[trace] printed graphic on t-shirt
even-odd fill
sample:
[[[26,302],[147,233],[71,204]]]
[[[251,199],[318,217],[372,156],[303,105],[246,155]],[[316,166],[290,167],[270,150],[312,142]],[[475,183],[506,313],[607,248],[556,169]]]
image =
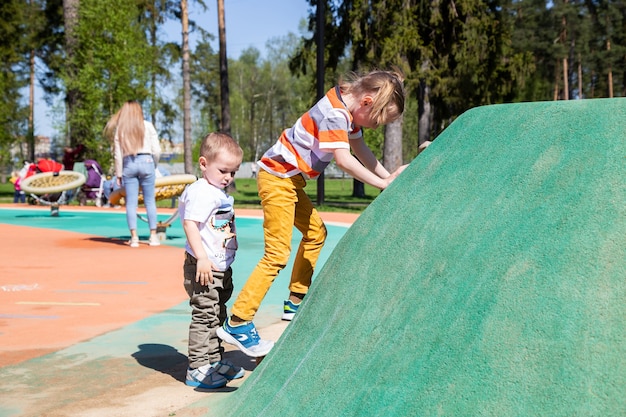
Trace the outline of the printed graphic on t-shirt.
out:
[[[210,220],[210,225],[216,232],[224,234],[222,244],[222,248],[227,249],[237,249],[236,242],[234,240],[234,248],[231,244],[229,248],[229,243],[233,241],[236,235],[233,231],[234,215],[232,207],[229,203],[229,205],[221,207],[217,210],[215,214]]]
[[[179,199],[179,211],[182,223],[189,220],[197,223],[203,247],[208,258],[220,271],[224,271],[231,265],[234,260],[237,247],[234,201],[233,197],[228,195],[222,190],[209,184],[206,180],[201,179],[187,187]],[[187,240],[185,247],[188,253],[195,255]]]

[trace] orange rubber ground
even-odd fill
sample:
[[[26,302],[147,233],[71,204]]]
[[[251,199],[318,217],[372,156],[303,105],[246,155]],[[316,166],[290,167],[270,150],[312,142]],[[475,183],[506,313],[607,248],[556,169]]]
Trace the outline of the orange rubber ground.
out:
[[[163,245],[156,247],[142,246],[130,250],[125,241],[64,231],[0,224],[0,303],[2,310],[0,317],[0,367],[14,364],[49,353],[108,332],[170,308],[187,299],[179,279],[183,254],[180,248]],[[351,224],[358,215],[344,213],[321,213],[325,221]],[[239,215],[262,217],[259,210],[237,210]],[[7,204],[0,207],[20,208],[19,205]],[[98,210],[86,206],[84,210]],[[40,209],[49,211],[48,206]],[[94,260],[102,261],[94,264]]]

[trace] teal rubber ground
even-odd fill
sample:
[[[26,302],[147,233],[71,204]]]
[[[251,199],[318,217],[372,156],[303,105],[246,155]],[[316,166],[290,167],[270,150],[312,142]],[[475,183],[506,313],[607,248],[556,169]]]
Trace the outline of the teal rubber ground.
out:
[[[176,248],[148,248],[130,249],[123,244],[129,237],[124,210],[102,209],[97,211],[77,209],[62,206],[58,217],[51,217],[49,209],[15,205],[10,208],[0,207],[0,225],[19,225],[37,238],[36,231],[48,229],[82,233],[47,247],[55,254],[58,246],[81,247],[80,240],[100,241],[86,250],[73,252],[82,262],[73,263],[66,258],[58,262],[62,268],[47,268],[51,262],[42,262],[27,244],[16,244],[0,231],[5,249],[10,245],[19,247],[30,264],[20,269],[3,253],[0,292],[23,291],[12,287],[26,286],[24,293],[31,294],[29,287],[43,287],[24,299],[43,303],[26,314],[15,314],[4,309],[10,304],[5,297],[0,305],[0,336],[6,341],[18,332],[30,332],[33,345],[26,345],[21,349],[35,353],[30,360],[0,366],[0,417],[21,417],[132,416],[143,417],[175,415],[198,416],[194,402],[236,389],[237,380],[217,392],[207,392],[186,386],[188,331],[191,311],[182,284],[182,257],[185,238],[181,223],[177,219],[168,231],[164,245]],[[129,313],[133,310],[133,301],[123,287],[144,287],[146,298],[151,299],[150,291],[172,291],[171,281],[176,282],[170,309],[163,310],[153,303],[151,315],[138,321],[128,319],[125,326],[115,329],[85,320],[74,323],[70,327],[88,327],[91,337],[51,352],[43,331],[40,335],[35,327],[11,327],[10,322],[26,320],[65,333],[56,320],[69,313],[63,308],[45,306],[47,291],[68,294],[67,301],[83,302],[85,297],[107,303],[107,297],[122,298],[128,302]],[[263,251],[262,219],[238,216],[237,231],[240,244],[234,269],[235,295],[228,301],[231,305]],[[119,246],[119,252],[150,254],[152,262],[163,264],[162,252],[181,253],[173,268],[163,265],[168,272],[154,277],[134,276],[126,274],[113,264],[119,261],[110,250],[100,251],[98,246]],[[281,273],[263,301],[255,320],[262,336],[270,324],[280,323],[284,300],[288,293],[290,266]],[[320,257],[321,266],[347,227],[327,224],[328,238]],[[226,358],[244,367],[248,373],[255,368],[254,361],[233,348],[225,353]],[[84,272],[84,279],[75,287],[59,283],[63,269]],[[148,225],[140,222],[138,231],[143,242],[148,239]],[[94,270],[103,281],[94,288]],[[114,283],[116,288],[106,287],[105,279]],[[11,352],[6,346],[1,346],[2,353]],[[170,400],[172,392],[181,399]],[[299,244],[294,232],[294,245]]]
[[[127,242],[130,238],[123,209],[98,212],[89,212],[74,210],[67,206],[61,206],[58,217],[51,216],[48,210],[31,210],[26,206],[22,208],[0,210],[0,223],[50,229],[58,229],[100,236],[110,239],[119,239]],[[254,218],[238,217],[237,224],[238,240],[243,242],[238,249],[234,269],[235,292],[229,303],[229,308],[263,253],[263,238],[262,219]],[[259,315],[259,324],[263,325],[269,320],[265,318],[266,307],[281,314],[288,287],[295,251],[293,251],[289,264],[280,274],[264,299],[262,311]],[[323,264],[345,231],[345,227],[327,224],[328,234],[327,240],[318,261]],[[164,244],[184,249],[185,235],[180,221],[177,217],[167,230]],[[139,239],[146,240],[150,237],[147,222],[138,222]],[[110,259],[94,259],[94,268],[101,268],[108,263]],[[292,247],[297,248],[301,237],[296,230],[293,237]],[[166,221],[171,215],[158,215],[159,221]],[[183,304],[189,304],[186,300]]]
[[[625,416],[626,412],[626,99],[603,99],[485,106],[468,111],[454,122],[359,218],[333,250],[296,317],[270,353],[238,391],[221,398],[212,407],[211,416],[604,416]]]

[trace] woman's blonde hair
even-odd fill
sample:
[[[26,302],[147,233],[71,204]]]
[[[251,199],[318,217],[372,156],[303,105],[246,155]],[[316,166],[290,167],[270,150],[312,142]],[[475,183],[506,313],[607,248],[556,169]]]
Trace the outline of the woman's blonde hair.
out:
[[[360,75],[356,73],[349,73],[346,80],[340,80],[339,86],[343,93],[348,93],[357,96],[364,94],[371,94],[373,97],[372,109],[370,114],[373,121],[379,125],[383,125],[392,122],[400,117],[404,111],[405,95],[405,91],[403,83],[404,77],[399,71],[391,71],[375,70],[364,75]]]
[[[243,156],[243,150],[233,138],[226,134],[217,132],[215,132],[207,135],[201,143],[200,156],[204,157],[208,162],[214,161],[217,155],[225,152],[242,160]]]
[[[134,155],[143,147],[144,133],[145,130],[143,112],[140,104],[137,101],[131,100],[124,103],[117,113],[113,115],[104,128],[104,133],[112,142],[117,134],[123,155]]]

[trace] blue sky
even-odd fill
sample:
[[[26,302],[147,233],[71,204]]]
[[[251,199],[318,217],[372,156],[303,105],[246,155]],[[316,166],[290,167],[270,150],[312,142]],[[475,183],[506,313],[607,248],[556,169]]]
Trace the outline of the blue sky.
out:
[[[225,4],[227,51],[229,58],[234,59],[239,58],[241,51],[249,47],[256,47],[263,55],[266,42],[272,38],[284,36],[290,33],[299,34],[298,28],[301,19],[306,18],[309,12],[309,6],[307,0],[224,0]],[[35,89],[35,134],[53,138],[58,135],[53,125],[60,122],[62,118],[53,115],[53,110],[47,107],[42,97],[41,89]],[[208,10],[204,11],[194,4],[190,4],[189,14],[191,19],[217,37],[217,0],[207,0]],[[181,23],[171,22],[165,28],[167,38],[177,40],[181,37]],[[193,44],[195,36],[192,32],[189,41]],[[214,49],[219,50],[216,42]],[[25,102],[28,99],[26,90]]]
[[[274,37],[283,36],[291,32],[297,34],[300,20],[308,15],[309,6],[307,0],[224,0],[225,4],[227,51],[229,58],[237,59],[240,55],[241,51],[252,46],[264,53],[266,41]],[[217,0],[206,0],[209,7],[208,11],[203,11],[195,3],[190,5],[190,20],[194,20],[197,24],[217,37]],[[180,40],[181,27],[178,22],[172,22],[167,29],[167,35]],[[190,42],[194,42],[193,32],[190,36]],[[217,42],[214,49],[217,50]]]

